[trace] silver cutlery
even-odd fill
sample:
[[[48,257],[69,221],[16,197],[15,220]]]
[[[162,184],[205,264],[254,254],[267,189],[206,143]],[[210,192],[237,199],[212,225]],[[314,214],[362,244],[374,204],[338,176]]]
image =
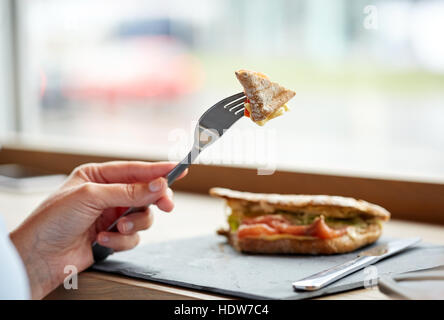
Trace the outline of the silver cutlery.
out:
[[[313,291],[318,290],[352,273],[401,251],[420,242],[421,238],[415,237],[417,238],[411,238],[392,241],[372,248],[359,253],[356,258],[342,264],[333,267],[297,281],[293,282],[293,288],[296,290]]]

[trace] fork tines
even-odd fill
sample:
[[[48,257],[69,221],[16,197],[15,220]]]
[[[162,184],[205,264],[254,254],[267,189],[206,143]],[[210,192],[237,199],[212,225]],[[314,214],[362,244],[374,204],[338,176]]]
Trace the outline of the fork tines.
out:
[[[227,111],[232,112],[237,115],[239,113],[244,111],[245,95],[243,92],[232,96],[223,100],[226,100],[231,99],[228,101],[224,101],[225,103],[230,102],[232,102],[231,103],[224,105],[224,109],[229,110]]]

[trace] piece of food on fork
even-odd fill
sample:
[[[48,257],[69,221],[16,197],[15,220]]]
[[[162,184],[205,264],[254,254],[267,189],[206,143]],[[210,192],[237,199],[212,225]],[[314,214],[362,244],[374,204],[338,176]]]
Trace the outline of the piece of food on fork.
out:
[[[247,100],[245,104],[245,116],[249,117],[256,123],[262,126],[269,120],[281,115],[286,111],[288,111],[287,102],[295,96],[295,92],[285,88],[277,83],[270,81],[268,77],[262,73],[245,70],[239,70],[234,73],[242,85],[244,89]]]
[[[210,195],[225,199],[229,212],[228,220],[229,228],[217,231],[220,234],[226,236],[233,247],[242,252],[276,254],[331,254],[351,252],[365,245],[375,242],[380,236],[382,232],[382,223],[390,219],[390,213],[380,206],[361,200],[346,197],[322,195],[289,195],[242,192],[223,188],[211,188]]]

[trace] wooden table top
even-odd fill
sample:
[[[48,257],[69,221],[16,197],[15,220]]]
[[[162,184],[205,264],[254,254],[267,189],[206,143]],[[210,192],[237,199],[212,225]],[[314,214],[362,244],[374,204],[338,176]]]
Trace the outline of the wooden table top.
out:
[[[52,299],[231,299],[229,297],[193,290],[115,275],[92,271],[84,271],[78,276],[78,290],[67,290],[62,286],[53,291],[47,298]],[[164,213],[155,209],[155,222],[149,230],[141,233],[141,244],[197,236],[212,233],[220,227],[225,225],[225,217],[223,201],[202,195],[180,192],[175,192],[175,199],[176,206],[172,213]],[[8,230],[12,230],[42,201],[48,196],[47,192],[28,194],[4,191],[0,191],[0,213]],[[426,224],[392,220],[385,224],[384,234],[394,237],[419,236],[426,242],[440,244],[444,244],[444,226]],[[388,299],[376,287],[367,289],[359,289],[323,297],[318,299]]]

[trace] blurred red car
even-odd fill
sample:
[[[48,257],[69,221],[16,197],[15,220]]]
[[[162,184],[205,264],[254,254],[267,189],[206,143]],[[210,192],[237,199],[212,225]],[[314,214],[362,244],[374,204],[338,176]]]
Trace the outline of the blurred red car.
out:
[[[69,99],[102,99],[106,100],[125,99],[144,99],[149,98],[170,99],[194,92],[200,87],[203,78],[202,69],[197,61],[180,41],[170,36],[162,35],[156,36],[138,37],[113,41],[108,44],[103,44],[92,50],[85,50],[75,57],[75,61],[70,63],[70,69],[63,82],[63,96]]]

